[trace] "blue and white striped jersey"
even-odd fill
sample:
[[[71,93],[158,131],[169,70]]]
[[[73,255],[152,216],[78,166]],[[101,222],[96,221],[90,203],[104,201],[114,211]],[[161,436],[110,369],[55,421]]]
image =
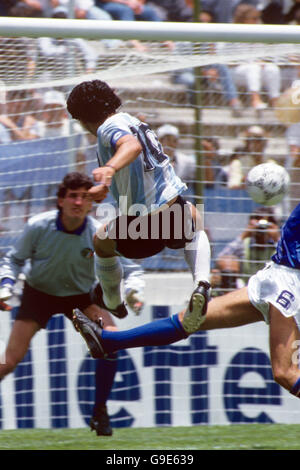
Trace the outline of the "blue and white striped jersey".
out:
[[[276,253],[272,256],[272,260],[277,264],[284,265],[296,269],[300,269],[300,204],[292,211],[292,212],[288,219],[283,226],[281,230],[281,237],[277,245],[277,249]]]
[[[175,173],[168,156],[164,153],[161,145],[154,131],[150,129],[148,125],[131,115],[122,112],[115,114],[107,119],[98,129],[98,149],[99,153],[98,157],[100,166],[105,165],[115,153],[115,145],[119,138],[129,134],[136,136],[140,143],[143,149],[137,159],[129,165],[118,171],[113,178],[112,184],[110,188],[112,194],[122,214],[130,214],[130,207],[136,204],[143,205],[141,214],[151,213],[180,194],[188,188]]]

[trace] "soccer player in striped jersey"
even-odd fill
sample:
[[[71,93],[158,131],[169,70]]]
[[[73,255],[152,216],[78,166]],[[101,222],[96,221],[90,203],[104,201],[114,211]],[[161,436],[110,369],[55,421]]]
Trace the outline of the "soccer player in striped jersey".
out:
[[[270,356],[274,379],[292,394],[300,399],[300,247],[300,204],[297,205],[281,229],[281,236],[278,242],[276,252],[266,266],[250,277],[248,286],[214,298],[209,302],[206,315],[200,315],[202,324],[193,329],[184,310],[178,314],[166,319],[158,320],[130,330],[114,332],[103,329],[85,317],[80,310],[74,310],[73,323],[85,340],[93,357],[100,357],[117,350],[145,346],[153,346],[170,344],[186,338],[197,331],[230,328],[236,327],[261,321],[265,321],[269,326],[269,334]],[[199,325],[196,320],[193,325]]]
[[[80,121],[84,128],[97,137],[99,167],[92,172],[97,184],[89,192],[95,201],[102,201],[106,196],[109,189],[115,200],[120,212],[97,231],[94,242],[95,250],[98,256],[97,263],[98,275],[103,293],[103,306],[112,313],[123,317],[124,305],[117,287],[121,280],[119,255],[134,259],[149,257],[160,252],[166,247],[173,249],[183,248],[185,259],[192,273],[194,285],[189,304],[190,322],[199,317],[192,312],[205,313],[210,291],[209,277],[210,271],[210,246],[203,225],[200,213],[195,206],[184,200],[182,196],[187,187],[176,174],[155,133],[146,123],[125,112],[120,112],[121,100],[109,85],[99,80],[85,81],[73,88],[67,100],[67,108],[72,117]]]
[[[0,364],[0,380],[13,371],[27,352],[31,339],[41,328],[45,328],[50,318],[57,313],[63,313],[71,319],[73,309],[79,306],[88,317],[96,322],[99,317],[105,318],[105,323],[113,328],[116,326],[110,314],[98,306],[98,287],[95,275],[95,261],[93,245],[93,237],[99,225],[98,221],[89,214],[92,207],[92,201],[87,192],[93,185],[93,180],[86,175],[75,172],[67,174],[58,188],[57,209],[39,214],[30,218],[16,244],[3,259],[0,268],[0,300],[5,301],[11,297],[14,285],[20,273],[25,271],[26,279],[21,300],[12,329],[5,354],[5,363]],[[106,401],[109,395],[117,368],[117,355],[113,353],[108,355],[107,360],[100,359],[96,366],[96,397],[91,425],[98,435],[111,435],[112,431],[106,407]],[[144,284],[142,269],[130,260],[122,260],[127,294],[142,293]]]

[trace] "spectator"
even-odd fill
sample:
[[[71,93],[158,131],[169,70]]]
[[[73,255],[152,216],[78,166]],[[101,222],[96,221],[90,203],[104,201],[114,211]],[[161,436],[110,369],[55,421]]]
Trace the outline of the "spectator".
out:
[[[220,157],[222,153],[220,147],[219,140],[215,137],[204,137],[201,139],[202,155],[202,163],[204,167],[204,176],[206,188],[207,187],[213,186],[216,181],[220,181],[220,174],[221,169],[220,164]]]
[[[38,136],[35,129],[35,125],[39,117],[40,113],[41,97],[39,93],[31,89],[18,91],[19,108],[17,120],[17,124],[24,134],[24,138],[27,140],[35,139],[39,137]]]
[[[268,134],[261,126],[255,125],[249,127],[243,135],[244,140],[241,146],[236,148],[235,149],[231,157],[228,172],[228,182],[227,184],[230,189],[238,189],[242,187],[244,183],[245,176],[248,172],[250,168],[266,161],[265,153],[268,141]]]
[[[213,158],[211,164],[214,177],[214,183],[219,186],[227,187],[230,162],[232,157],[230,150],[220,148],[219,145],[216,147],[215,154],[216,158]]]
[[[35,70],[36,56],[36,52],[34,39],[29,38],[13,37],[10,38],[0,37],[0,48],[1,52],[0,57],[0,80],[5,83],[17,85],[18,84],[24,84],[25,81],[32,78]]]
[[[63,93],[55,90],[48,90],[42,98],[42,119],[37,122],[35,127],[37,135],[41,138],[58,137],[64,137],[70,135],[70,123],[65,106],[65,98]],[[80,131],[80,128],[82,132],[81,126],[77,126],[76,130]]]
[[[293,4],[289,10],[286,14],[284,19],[286,24],[287,23],[290,24],[295,24],[293,23],[299,24],[300,4],[299,0],[293,0]]]
[[[147,21],[161,21],[161,18],[154,8],[146,4],[148,2],[145,0],[113,0],[109,1],[103,0],[96,0],[97,6],[98,6],[111,15],[111,17],[115,20],[132,21],[136,20]]]
[[[258,117],[260,117],[263,109],[267,108],[267,104],[263,101],[261,94],[264,88],[266,89],[270,106],[274,107],[280,94],[281,81],[280,70],[276,64],[272,63],[265,63],[257,61],[257,62],[244,63],[233,68],[233,77],[237,87],[245,87],[248,93],[249,93],[251,106],[255,111]],[[256,8],[250,5],[244,4],[237,5],[234,15],[234,23],[239,24],[257,24],[261,22],[261,12]]]
[[[194,194],[194,186],[196,163],[194,157],[182,152],[178,149],[180,142],[179,128],[169,124],[165,124],[157,129],[157,135],[161,143],[166,154],[168,155],[177,175],[188,185],[188,194]]]
[[[43,6],[41,2],[37,0],[25,0],[23,1],[19,1],[14,4],[7,12],[7,16],[14,17],[39,17],[43,16]]]
[[[48,4],[50,0],[0,0],[0,16],[7,16],[14,17],[16,16],[21,17],[39,17],[43,16],[47,8]]]
[[[292,211],[297,205],[299,201],[300,193],[300,122],[289,125],[286,131],[286,139],[288,147],[288,154],[285,165],[289,173],[290,177],[289,204],[289,210]]]
[[[226,245],[222,251],[220,252],[216,261],[216,267],[212,272],[211,282],[213,287],[224,291],[237,288],[247,284],[249,277],[261,269],[274,253],[280,236],[280,229],[272,208],[268,207],[261,207],[250,215],[247,227],[236,239]]]
[[[74,75],[74,73],[91,73],[95,71],[97,62],[97,54],[87,41],[81,38],[59,38],[41,37],[37,39],[37,53],[36,74],[43,76],[45,80],[60,76],[65,77],[68,75]],[[52,18],[68,18],[68,12],[65,7],[58,7],[52,11]]]
[[[35,99],[33,92],[28,90],[17,90],[11,91],[2,96],[3,99],[1,104],[2,108],[2,112],[0,116],[0,142],[5,144],[18,140],[30,140],[36,138],[37,136],[34,126],[35,119],[31,111],[34,111],[32,105]]]
[[[215,23],[231,23],[233,19],[233,15],[236,7],[240,2],[240,0],[201,0],[201,9],[207,11],[211,12],[215,19]],[[198,0],[193,0],[196,1]]]
[[[230,69],[224,64],[219,64],[217,63],[202,67],[202,72],[204,79],[209,91],[216,92],[224,94],[225,99],[232,111],[233,117],[241,117],[241,105],[238,96],[236,87],[232,77]],[[193,90],[195,83],[194,69],[186,69],[173,74],[173,81],[176,83],[182,83],[186,85],[189,90]],[[202,11],[199,16],[199,22],[211,23],[215,21],[213,14],[209,11]],[[215,54],[215,44],[202,44],[202,50],[203,54]],[[178,49],[183,51],[184,53],[188,53],[187,48],[190,48],[190,44],[179,44]]]
[[[262,10],[262,22],[265,24],[284,24],[285,22],[283,3],[281,0],[276,0],[272,1],[268,1],[267,3]]]
[[[76,19],[85,19],[108,20],[112,20],[111,16],[101,8],[95,5],[95,0],[74,0],[72,3],[71,0],[51,0],[51,5],[54,10],[58,7],[64,7],[68,12],[68,16],[73,14]]]
[[[95,3],[95,0],[75,0],[75,4],[74,11],[76,20],[77,19],[83,19],[106,20],[110,20],[112,19],[111,15],[102,8],[98,7]]]
[[[220,0],[201,0],[201,7],[202,9],[211,11],[214,15],[217,23],[233,23],[235,11],[238,6],[246,4],[255,7],[262,12],[262,19],[265,24],[280,24],[284,22],[283,9],[282,5],[283,1],[281,0],[228,0],[224,1]]]
[[[83,129],[78,122],[72,122],[69,118],[66,110],[64,93],[54,90],[50,90],[46,92],[42,98],[42,116],[35,124],[31,130],[40,138],[45,138],[74,137],[76,142],[73,157],[73,169],[74,167],[79,171],[84,171],[86,163],[86,151],[89,146],[89,140]]]
[[[169,124],[165,124],[157,129],[157,135],[162,145],[165,152],[169,157],[177,175],[187,184],[188,190],[185,194],[185,196],[193,196],[195,193],[196,172],[197,164],[195,156],[186,154],[178,149],[180,144],[180,136],[178,128]],[[218,172],[219,154],[220,147],[218,139],[211,137],[203,137],[201,140],[202,153],[203,181],[206,186],[212,185],[216,180]]]
[[[17,0],[0,0],[0,16],[8,16],[9,10],[12,7],[17,3]]]
[[[186,0],[150,0],[149,5],[154,7],[157,10],[160,17],[163,21],[180,22],[184,22],[193,21],[193,11],[192,7],[187,4]]]
[[[299,81],[300,77],[300,67],[299,63],[300,59],[300,54],[294,52],[288,56],[288,63],[282,64],[281,66],[282,84],[281,88],[283,92],[287,91],[289,87],[292,87],[295,80]],[[295,2],[290,16],[287,12],[286,19],[286,23],[294,25],[300,25],[300,2]],[[281,45],[281,50],[282,48],[289,45]]]
[[[256,165],[263,163],[265,160],[265,154],[268,142],[268,134],[266,130],[262,127],[258,125],[253,125],[248,128],[243,135],[244,139],[244,144],[241,150],[244,156],[244,166],[247,170]],[[248,160],[245,159],[248,157]]]

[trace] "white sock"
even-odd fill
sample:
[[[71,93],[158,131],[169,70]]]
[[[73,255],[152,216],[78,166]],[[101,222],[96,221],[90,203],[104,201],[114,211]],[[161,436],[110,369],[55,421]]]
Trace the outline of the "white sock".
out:
[[[199,281],[205,281],[209,282],[210,277],[211,263],[211,253],[210,244],[207,236],[205,231],[201,230],[196,232],[194,237],[192,241],[185,246],[184,251],[184,256],[192,274],[195,286],[198,285]]]
[[[112,309],[114,309],[122,303],[121,288],[121,283],[123,276],[123,268],[121,263],[118,257],[103,258],[96,256],[95,259],[95,264],[96,274],[99,281],[101,285],[103,292],[103,300],[106,306]]]

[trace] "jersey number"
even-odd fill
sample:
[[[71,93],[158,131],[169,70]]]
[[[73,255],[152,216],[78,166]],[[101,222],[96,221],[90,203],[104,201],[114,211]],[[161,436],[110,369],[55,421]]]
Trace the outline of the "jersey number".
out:
[[[287,310],[288,310],[291,305],[291,301],[292,303],[295,299],[294,295],[290,292],[286,290],[283,290],[276,300],[276,302],[282,306]]]
[[[168,156],[163,152],[163,148],[156,135],[149,127],[147,124],[143,122],[139,124],[138,129],[131,127],[132,132],[138,139],[142,147],[143,158],[144,162],[144,167],[145,171],[150,171],[155,168],[156,164],[160,164],[167,160]]]

